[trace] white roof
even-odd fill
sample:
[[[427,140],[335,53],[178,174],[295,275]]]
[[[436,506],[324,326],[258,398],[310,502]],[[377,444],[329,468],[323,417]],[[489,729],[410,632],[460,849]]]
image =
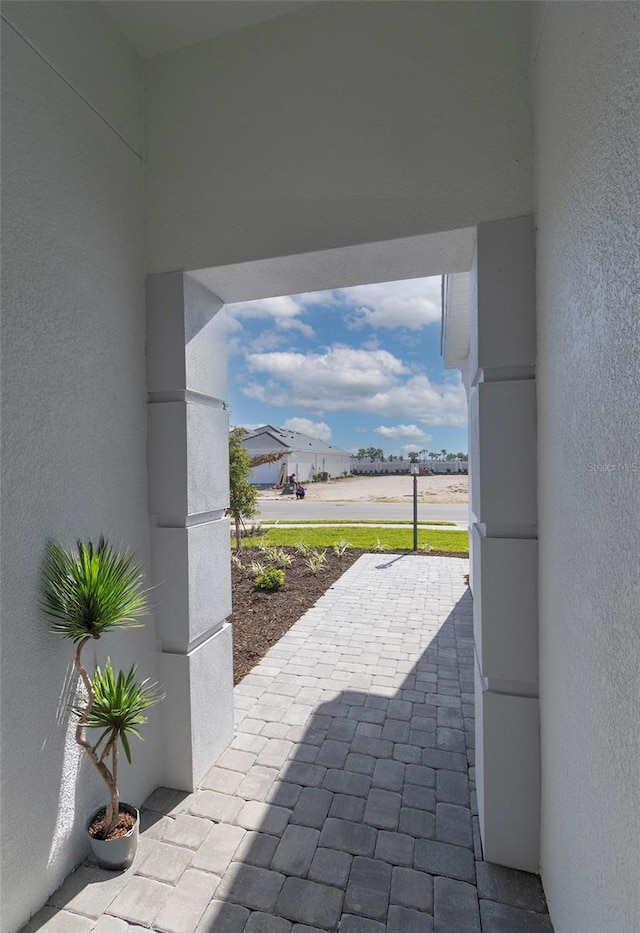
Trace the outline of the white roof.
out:
[[[257,445],[255,441],[265,437],[265,447],[269,447],[269,439],[275,440],[279,444],[293,451],[341,455],[348,457],[352,456],[349,452],[319,439],[303,433],[270,425],[265,425],[245,434],[243,442],[254,441],[251,445],[252,449],[256,449]]]

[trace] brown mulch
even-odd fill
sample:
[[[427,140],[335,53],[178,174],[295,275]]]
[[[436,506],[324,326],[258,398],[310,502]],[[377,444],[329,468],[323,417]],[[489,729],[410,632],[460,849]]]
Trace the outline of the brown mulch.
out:
[[[119,810],[119,820],[115,826],[108,835],[105,832],[106,825],[105,821],[106,813],[106,808],[103,808],[96,816],[88,828],[88,832],[91,837],[101,840],[110,840],[118,838],[125,835],[135,826],[136,818],[130,813],[122,809]]]
[[[317,574],[312,573],[305,564],[305,560],[294,547],[281,548],[293,558],[292,565],[284,568],[285,582],[279,590],[264,591],[257,588],[253,574],[248,569],[250,563],[255,560],[268,563],[258,548],[243,548],[240,553],[243,569],[232,563],[232,581],[233,611],[229,620],[233,627],[233,649],[234,685],[242,680],[270,649],[308,609],[312,607],[317,601],[361,555],[371,551],[350,549],[340,558],[330,549],[326,550],[326,567]],[[468,556],[464,554],[445,554],[453,557]],[[395,552],[385,552],[385,557]]]

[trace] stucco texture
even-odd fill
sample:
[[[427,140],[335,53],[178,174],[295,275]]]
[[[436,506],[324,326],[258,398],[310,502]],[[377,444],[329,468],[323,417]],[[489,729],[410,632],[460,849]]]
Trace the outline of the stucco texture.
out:
[[[2,661],[0,677],[2,708],[2,901],[0,929],[14,933],[85,853],[84,823],[91,806],[104,799],[101,783],[86,762],[81,762],[70,728],[66,684],[74,647],[51,633],[38,608],[38,582],[46,537],[71,545],[77,537],[106,535],[112,540],[137,549],[140,562],[148,562],[142,227],[142,163],[130,147],[11,26],[3,25],[2,169],[3,173],[2,468]],[[154,625],[109,637],[84,651],[88,664],[109,654],[115,665],[128,667],[135,659],[144,675],[155,676]],[[152,787],[157,765],[159,713],[154,712],[145,731],[145,746],[134,751],[134,768],[122,765],[122,796],[138,804]]]
[[[540,675],[542,766],[542,874],[556,933],[629,933],[640,928],[640,790],[640,639],[638,633],[638,554],[640,550],[640,426],[638,348],[640,344],[640,253],[638,247],[638,217],[640,213],[640,6],[635,3],[549,3],[542,13],[535,70],[538,332]]]
[[[201,268],[456,229],[483,221],[530,213],[532,191],[530,86],[528,76],[528,4],[512,3],[356,3],[318,3],[279,18],[184,49],[166,53],[146,63],[147,251],[149,272]]]

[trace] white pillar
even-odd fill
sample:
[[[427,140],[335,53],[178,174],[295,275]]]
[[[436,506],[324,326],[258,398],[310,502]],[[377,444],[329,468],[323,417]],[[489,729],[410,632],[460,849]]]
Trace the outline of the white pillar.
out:
[[[227,367],[223,302],[185,273],[168,273],[147,278],[147,351],[149,507],[151,522],[153,601],[157,623],[160,655],[160,678],[167,695],[163,704],[165,785],[191,791],[231,739],[233,724],[233,688],[231,626],[225,621],[232,609],[229,553],[230,531],[225,512],[229,496],[228,461],[228,421],[226,409]]]
[[[478,807],[485,859],[512,867],[535,872],[539,871],[539,813],[540,775],[537,634],[537,538],[534,229],[531,217],[480,225],[478,229],[476,254],[471,274],[471,333],[469,359],[471,560],[476,654],[476,752]]]

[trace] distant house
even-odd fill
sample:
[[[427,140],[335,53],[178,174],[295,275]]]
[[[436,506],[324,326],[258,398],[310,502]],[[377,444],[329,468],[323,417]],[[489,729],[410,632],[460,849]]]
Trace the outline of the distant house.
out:
[[[297,481],[308,482],[315,474],[327,474],[327,479],[350,472],[351,453],[307,434],[268,425],[264,425],[246,435],[243,442],[246,449],[253,455],[285,452],[283,457],[276,462],[264,464],[254,469],[254,475],[251,482],[255,484],[275,484],[285,481],[289,475],[294,474]]]

